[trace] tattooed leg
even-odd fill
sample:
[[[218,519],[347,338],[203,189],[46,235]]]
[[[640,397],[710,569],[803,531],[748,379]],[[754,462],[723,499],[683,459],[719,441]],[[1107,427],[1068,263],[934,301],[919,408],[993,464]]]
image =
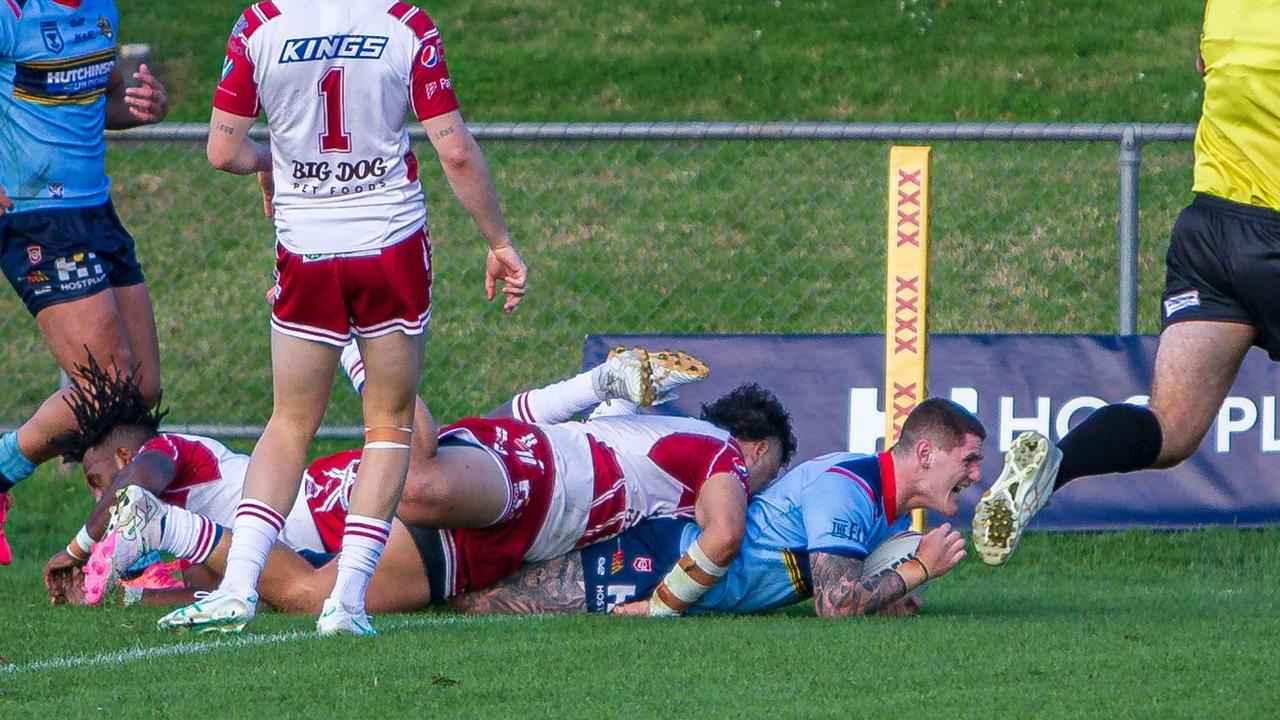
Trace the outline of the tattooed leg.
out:
[[[586,611],[585,586],[580,553],[575,551],[555,559],[526,565],[514,574],[486,589],[461,595],[450,600],[450,605],[460,611],[476,614],[551,614]]]

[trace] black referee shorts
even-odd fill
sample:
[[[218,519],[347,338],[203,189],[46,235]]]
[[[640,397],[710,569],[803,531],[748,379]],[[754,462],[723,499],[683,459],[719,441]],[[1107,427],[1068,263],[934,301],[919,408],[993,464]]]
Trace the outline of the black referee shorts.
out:
[[[1197,195],[1193,202],[1180,213],[1171,231],[1171,242],[1166,261],[1166,287],[1161,304],[1162,329],[1179,322],[1198,321],[1230,322],[1255,326],[1258,334],[1254,344],[1266,350],[1273,361],[1280,361],[1280,213],[1264,208],[1236,203],[1208,195]]]

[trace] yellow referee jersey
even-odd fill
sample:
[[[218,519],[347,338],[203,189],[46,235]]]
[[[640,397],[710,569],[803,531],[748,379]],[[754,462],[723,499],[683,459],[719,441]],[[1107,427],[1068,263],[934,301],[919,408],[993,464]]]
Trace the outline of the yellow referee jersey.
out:
[[[1280,211],[1280,0],[1207,0],[1200,49],[1205,68],[1205,87],[1202,114],[1195,140],[1194,191],[1245,204],[1260,206]]]

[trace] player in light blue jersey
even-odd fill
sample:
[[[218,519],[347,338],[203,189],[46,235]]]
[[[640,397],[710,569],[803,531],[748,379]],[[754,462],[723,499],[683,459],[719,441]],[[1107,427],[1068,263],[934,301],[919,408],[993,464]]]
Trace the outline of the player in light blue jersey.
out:
[[[946,524],[926,534],[912,557],[894,568],[865,576],[862,563],[877,545],[906,526],[910,509],[925,508],[951,515],[957,511],[960,491],[978,481],[985,430],[978,419],[951,401],[932,398],[920,404],[905,420],[900,440],[891,450],[870,456],[837,452],[803,463],[753,496],[748,505],[746,528],[739,555],[715,585],[691,606],[690,613],[753,613],[793,604],[812,596],[819,616],[842,616],[913,610],[906,597],[923,583],[948,572],[965,556],[961,537]],[[616,612],[622,614],[650,614],[649,596],[700,535],[694,518],[658,517],[646,520],[620,536],[523,569],[487,588],[447,599],[456,609],[478,613]],[[446,568],[440,553],[410,549],[416,529],[409,529],[390,542],[387,552],[410,561],[379,564],[373,586],[395,590],[376,599],[381,611],[411,611],[432,602]],[[267,563],[268,582],[259,588],[265,600],[286,611],[309,612],[320,600],[300,604],[298,588],[324,589],[333,583],[295,553],[277,545]],[[664,381],[653,383],[659,397],[671,387],[670,368],[662,367]],[[208,557],[212,572],[221,573],[226,550]],[[612,414],[634,411],[634,406],[615,399]],[[530,393],[563,392],[563,382]],[[578,377],[588,381],[602,369],[597,368]],[[547,398],[531,398],[528,403],[536,407]],[[678,384],[701,378],[686,376]],[[417,589],[407,599],[404,589]]]
[[[154,404],[160,395],[159,354],[151,302],[132,239],[118,219],[109,199],[110,183],[104,171],[104,128],[119,129],[160,121],[168,111],[165,90],[143,65],[134,76],[139,85],[127,89],[116,65],[117,12],[113,0],[0,0],[0,267],[32,315],[55,359],[75,382],[74,366],[86,364],[89,357],[110,358],[121,367],[136,368],[146,399]],[[9,504],[8,490],[57,453],[50,440],[75,428],[75,420],[61,390],[46,400],[18,430],[0,437],[0,524]],[[49,562],[65,564],[87,560],[90,540],[82,531],[67,549]],[[0,565],[10,561],[9,549],[0,530]]]
[[[976,417],[951,401],[934,398],[921,403],[905,421],[900,440],[891,450],[870,456],[836,452],[802,463],[750,500],[745,535],[739,555],[726,574],[689,612],[694,613],[755,613],[793,604],[812,596],[819,616],[863,615],[902,607],[902,601],[920,585],[951,570],[964,556],[963,539],[946,524],[927,532],[910,561],[870,577],[862,573],[863,561],[879,543],[908,526],[909,510],[924,508],[950,515],[957,512],[959,492],[978,481],[985,429]],[[558,612],[579,611],[648,614],[646,596],[655,587],[663,571],[699,536],[696,524],[687,519],[662,518],[646,521],[619,537],[526,569],[488,589],[453,600],[455,606],[470,612]]]

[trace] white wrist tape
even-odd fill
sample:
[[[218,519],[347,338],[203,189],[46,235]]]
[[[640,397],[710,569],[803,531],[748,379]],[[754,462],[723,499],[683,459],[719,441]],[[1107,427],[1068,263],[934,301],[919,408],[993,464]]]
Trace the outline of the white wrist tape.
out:
[[[649,606],[649,612],[650,616],[661,617],[666,617],[679,616],[678,612],[664,603],[660,598],[656,592],[650,597]]]
[[[682,566],[679,561],[662,581],[675,598],[688,604],[693,604],[709,591],[710,586],[703,584],[692,578]],[[727,572],[728,567],[715,564],[709,558],[696,541],[687,548],[686,554],[701,571],[716,579],[721,577]]]
[[[710,588],[697,582],[678,564],[665,576],[662,582],[676,599],[688,604],[692,604],[702,597]]]
[[[704,552],[700,547],[697,541],[691,544],[686,552],[698,567],[704,572],[713,577],[718,578],[722,577],[728,570],[729,566],[721,566],[714,563]]]
[[[68,553],[74,557],[81,560],[88,558],[96,542],[89,534],[86,527],[82,526],[71,543],[68,547]]]

